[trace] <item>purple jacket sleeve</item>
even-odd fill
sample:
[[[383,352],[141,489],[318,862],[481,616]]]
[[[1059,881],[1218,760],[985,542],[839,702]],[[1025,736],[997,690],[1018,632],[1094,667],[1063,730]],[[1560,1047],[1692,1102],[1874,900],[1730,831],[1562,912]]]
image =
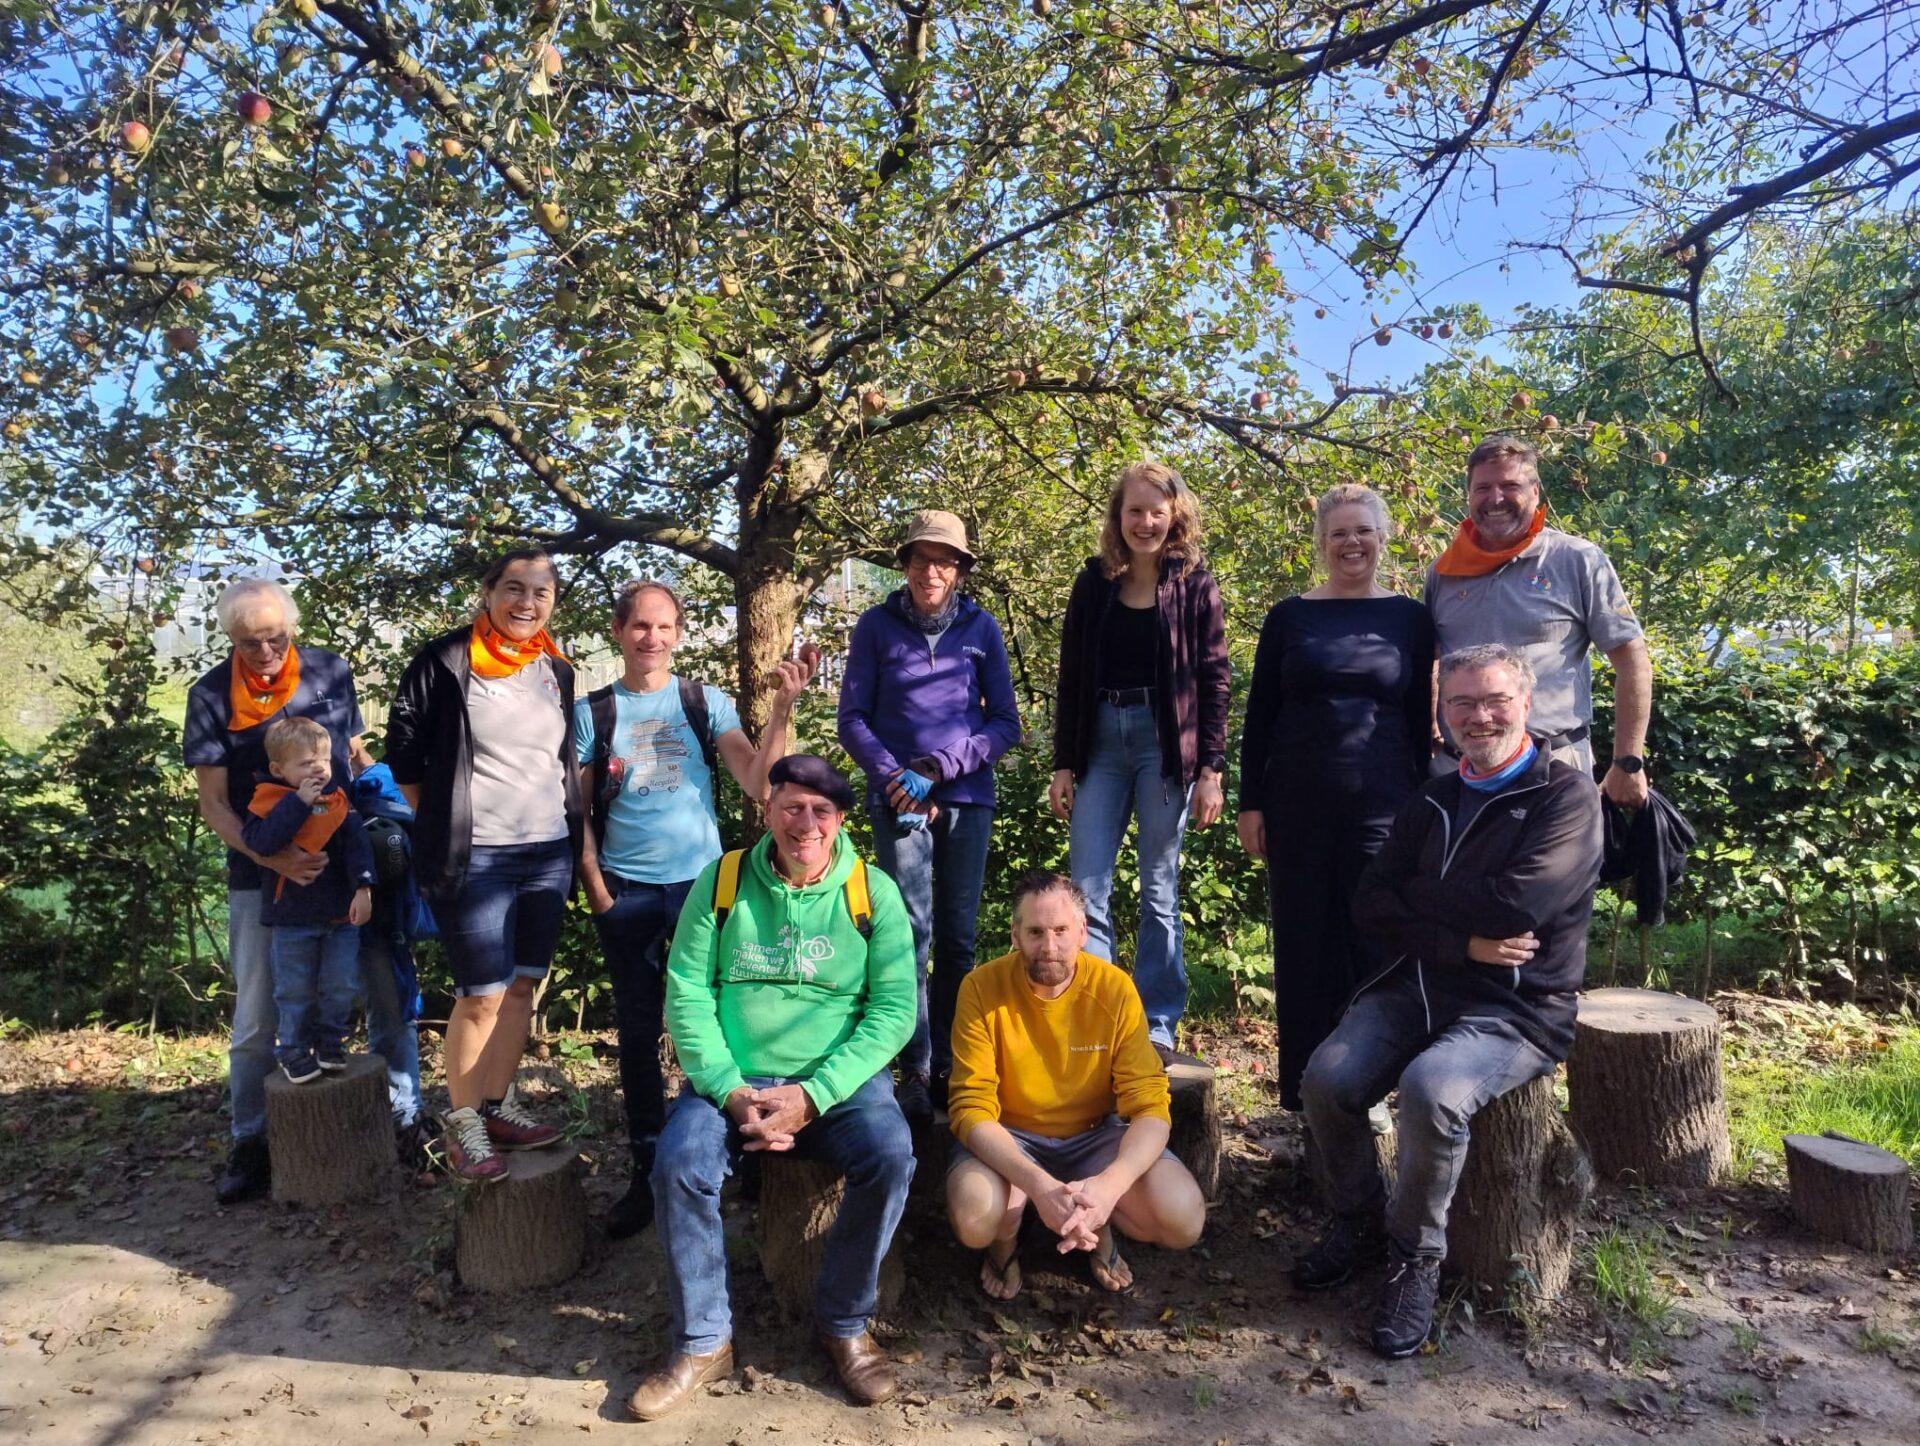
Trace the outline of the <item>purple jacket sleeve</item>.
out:
[[[876,789],[899,773],[901,765],[875,735],[870,722],[878,707],[879,677],[874,609],[869,609],[856,623],[850,642],[846,670],[842,680],[838,710],[838,736],[842,745],[866,774],[869,787]]]
[[[944,779],[954,779],[987,767],[1019,741],[1021,728],[1004,639],[996,620],[983,611],[979,615],[983,657],[976,664],[975,673],[983,704],[984,729],[934,753]]]

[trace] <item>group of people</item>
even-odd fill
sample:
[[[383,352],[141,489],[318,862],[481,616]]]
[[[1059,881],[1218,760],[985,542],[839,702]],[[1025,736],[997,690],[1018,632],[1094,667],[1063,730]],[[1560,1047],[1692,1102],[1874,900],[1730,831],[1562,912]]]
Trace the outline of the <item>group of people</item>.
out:
[[[1029,875],[1014,889],[1011,952],[975,968],[975,937],[995,808],[993,765],[1021,732],[1001,629],[962,589],[976,561],[960,518],[935,510],[913,516],[898,553],[906,584],[857,620],[839,693],[839,739],[863,775],[873,867],[843,832],[855,786],[825,758],[786,752],[791,709],[820,662],[811,646],[781,665],[757,744],[724,694],[672,673],[686,614],[667,583],[630,583],[612,604],[622,677],[585,697],[547,628],[561,580],[544,552],[509,552],[482,579],[476,617],[423,646],[399,681],[382,760],[411,809],[412,876],[437,917],[455,989],[445,1048],[447,1167],[477,1183],[505,1176],[501,1152],[555,1145],[561,1134],[515,1099],[513,1081],[571,890],[585,889],[612,981],[633,1177],[606,1222],[615,1238],[657,1225],[669,1274],[673,1350],[629,1404],[652,1420],[733,1367],[719,1189],[744,1150],[814,1154],[846,1176],[814,1301],[821,1341],[856,1401],[892,1395],[893,1370],[868,1333],[880,1266],[905,1204],[915,1128],[945,1107],[954,1141],[945,1187],[955,1235],[981,1252],[980,1289],[1004,1301],[1021,1289],[1017,1242],[1026,1209],[1109,1290],[1132,1284],[1119,1237],[1180,1249],[1199,1238],[1206,1202],[1168,1144],[1168,1064],[1186,998],[1178,870],[1185,827],[1211,825],[1223,810],[1230,680],[1221,592],[1204,562],[1199,505],[1173,469],[1145,460],[1123,470],[1063,618],[1049,804],[1071,822],[1068,871]],[[1637,621],[1600,549],[1547,525],[1534,449],[1496,436],[1467,459],[1468,514],[1415,602],[1378,583],[1391,524],[1376,494],[1349,484],[1320,498],[1314,535],[1326,580],[1272,608],[1260,635],[1241,743],[1240,839],[1271,880],[1282,1104],[1302,1111],[1327,1167],[1334,1225],[1293,1267],[1302,1288],[1323,1288],[1390,1256],[1373,1342],[1388,1356],[1417,1350],[1431,1324],[1448,1209],[1474,1110],[1565,1057],[1600,852],[1600,791],[1593,786],[1589,647],[1617,670],[1613,754],[1602,789],[1624,807],[1642,803],[1651,673]],[[296,1079],[337,1064],[357,971],[402,1135],[419,1130],[418,1058],[376,931],[364,931],[363,846],[334,796],[372,762],[346,663],[293,641],[298,610],[279,583],[244,580],[218,603],[233,652],[192,689],[185,743],[208,824],[229,846],[236,1017],[230,1062],[234,1147],[219,1197],[241,1200],[268,1183],[262,1083],[276,1061]],[[749,850],[725,850],[715,801],[721,765],[764,810],[765,834]],[[1132,821],[1141,907],[1130,971],[1116,956],[1111,886]],[[1374,1162],[1371,1116],[1399,1088],[1399,1173],[1390,1204]],[[669,1109],[659,1054],[667,1035],[687,1082]]]

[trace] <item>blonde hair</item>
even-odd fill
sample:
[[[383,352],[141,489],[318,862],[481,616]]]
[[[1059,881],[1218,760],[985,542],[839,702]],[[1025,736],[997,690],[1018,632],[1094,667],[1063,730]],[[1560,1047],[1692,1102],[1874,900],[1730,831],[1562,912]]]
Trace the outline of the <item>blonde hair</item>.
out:
[[[1149,483],[1171,506],[1171,518],[1163,552],[1166,557],[1182,559],[1195,568],[1205,561],[1200,545],[1202,525],[1198,500],[1176,470],[1156,460],[1142,459],[1129,463],[1122,471],[1110,494],[1100,539],[1100,553],[1105,574],[1110,580],[1126,573],[1132,555],[1125,542],[1122,527],[1125,492],[1135,482]]]
[[[1313,540],[1316,553],[1324,546],[1327,530],[1327,521],[1331,513],[1342,506],[1357,505],[1366,507],[1371,514],[1383,542],[1392,535],[1392,524],[1384,502],[1373,490],[1363,484],[1341,483],[1327,490],[1317,499],[1314,523]]]
[[[323,747],[331,754],[332,739],[326,728],[314,719],[303,717],[282,717],[270,726],[264,738],[264,747],[270,762],[281,762],[315,753]]]

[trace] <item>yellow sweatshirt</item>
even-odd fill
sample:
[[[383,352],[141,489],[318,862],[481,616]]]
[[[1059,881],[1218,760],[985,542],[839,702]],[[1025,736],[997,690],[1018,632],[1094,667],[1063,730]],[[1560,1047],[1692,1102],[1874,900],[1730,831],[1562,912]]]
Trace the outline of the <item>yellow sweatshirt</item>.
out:
[[[951,1132],[963,1145],[974,1126],[989,1121],[1055,1139],[1085,1133],[1114,1112],[1126,1118],[1153,1117],[1170,1121],[1170,1091],[1166,1074],[1150,1041],[1141,1001],[1129,974],[1082,951],[1072,982],[1060,997],[1048,1001],[1034,994],[1018,952],[974,968],[961,982],[952,1037],[953,1062],[948,1105]]]

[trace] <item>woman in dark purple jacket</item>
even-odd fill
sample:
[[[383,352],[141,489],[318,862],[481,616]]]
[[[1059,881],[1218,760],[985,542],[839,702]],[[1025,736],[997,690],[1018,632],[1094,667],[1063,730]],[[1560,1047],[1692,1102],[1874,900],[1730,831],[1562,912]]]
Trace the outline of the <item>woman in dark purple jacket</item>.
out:
[[[950,1034],[960,981],[974,962],[975,933],[995,803],[992,763],[1019,740],[1020,725],[1004,641],[996,620],[959,590],[975,563],[961,518],[930,509],[914,515],[898,554],[908,584],[862,614],[853,631],[838,709],[839,740],[865,773],[876,863],[898,884],[913,925],[920,1004],[915,1032],[900,1057],[899,1104],[911,1123],[931,1124],[935,1104],[942,1106],[951,1059]]]
[[[1209,827],[1222,813],[1230,679],[1220,592],[1201,555],[1199,504],[1176,472],[1157,461],[1136,461],[1125,468],[1109,499],[1098,558],[1091,558],[1075,581],[1063,623],[1050,803],[1057,816],[1071,819],[1069,870],[1088,898],[1089,952],[1112,961],[1115,953],[1109,902],[1119,849],[1129,818],[1138,819],[1141,913],[1133,972],[1156,1048],[1170,1056],[1186,996],[1178,881],[1180,851],[1187,820]]]

